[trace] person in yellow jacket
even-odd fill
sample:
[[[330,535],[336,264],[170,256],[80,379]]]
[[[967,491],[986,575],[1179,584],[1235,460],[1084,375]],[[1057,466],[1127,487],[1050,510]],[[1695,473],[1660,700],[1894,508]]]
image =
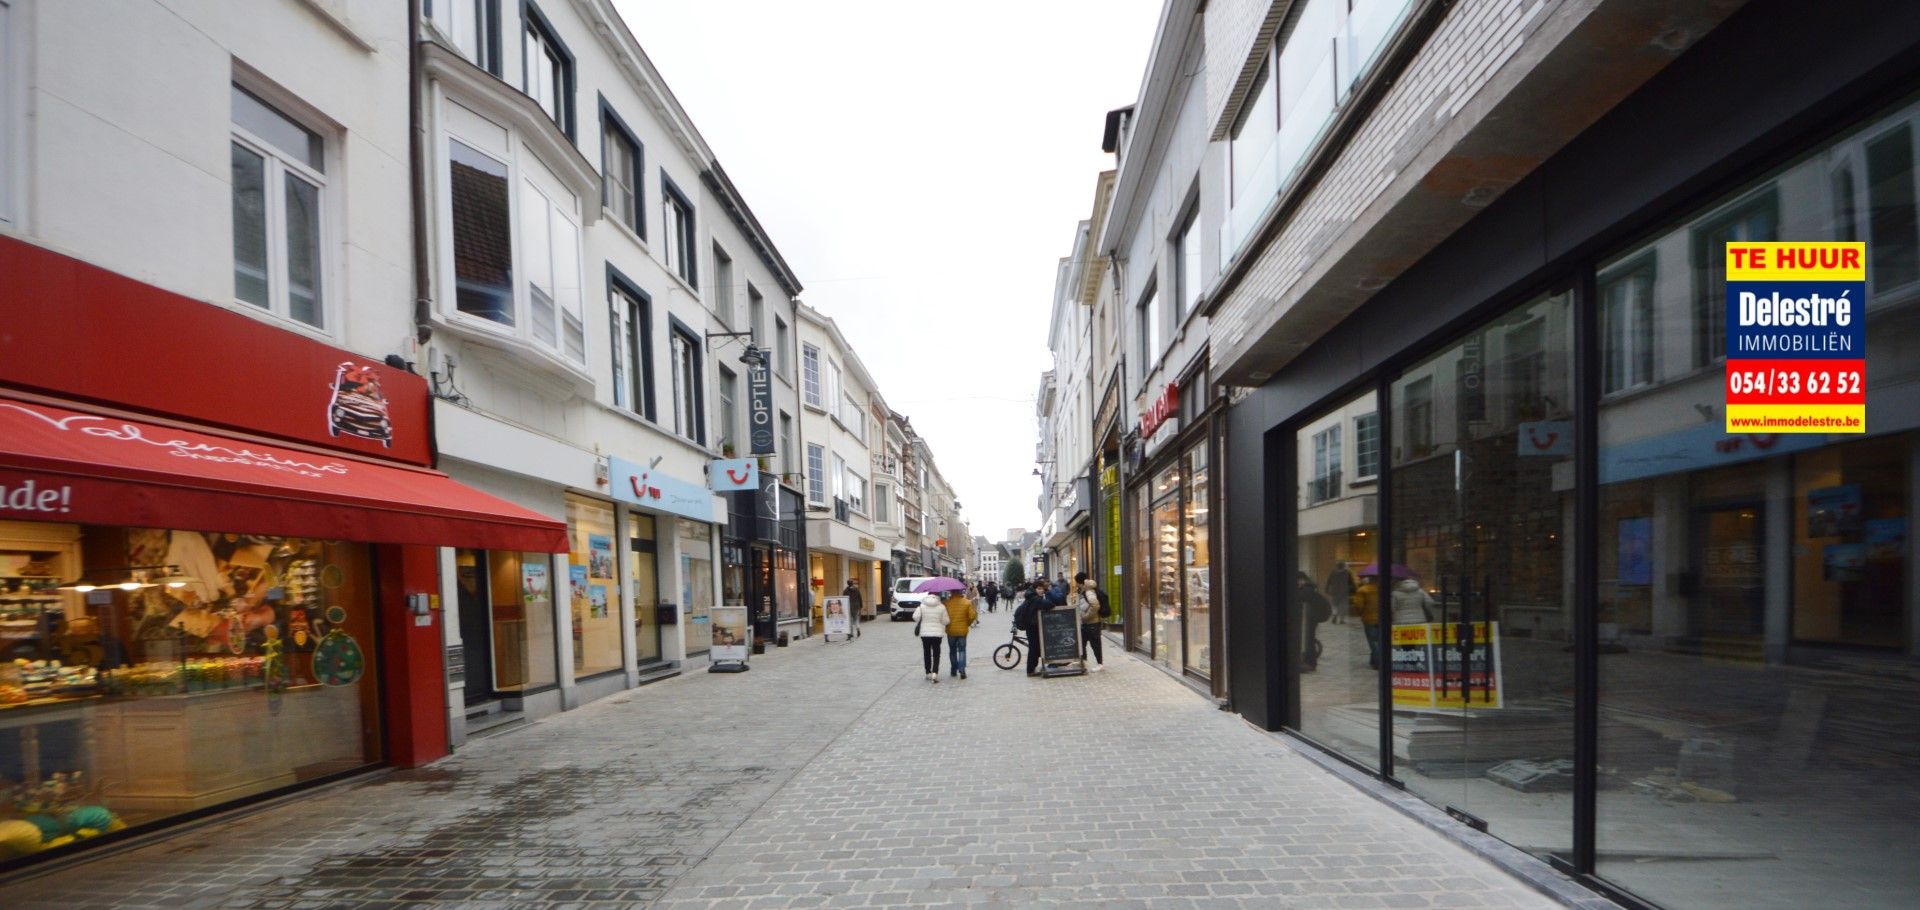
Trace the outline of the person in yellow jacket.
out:
[[[942,595],[948,614],[947,634],[950,662],[950,676],[956,676],[962,679],[966,678],[967,637],[972,626],[977,625],[978,619],[976,610],[972,602],[959,592]]]
[[[1352,591],[1351,598],[1354,609],[1360,620],[1369,646],[1369,667],[1378,670],[1382,645],[1380,625],[1378,577],[1368,575],[1360,577],[1360,584]]]

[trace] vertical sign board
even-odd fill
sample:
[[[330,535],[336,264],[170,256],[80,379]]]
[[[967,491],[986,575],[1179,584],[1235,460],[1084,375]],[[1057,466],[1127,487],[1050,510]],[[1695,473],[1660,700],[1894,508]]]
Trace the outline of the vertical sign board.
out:
[[[1039,641],[1035,643],[1041,650],[1041,662],[1044,675],[1051,676],[1077,675],[1085,672],[1079,635],[1080,626],[1076,610],[1063,608],[1043,610],[1040,614]]]
[[[1112,575],[1117,578],[1122,575],[1124,560],[1121,529],[1122,517],[1122,504],[1117,465],[1110,465],[1103,470],[1101,476],[1101,494],[1106,516],[1105,536],[1106,558]],[[1118,583],[1108,583],[1110,598],[1119,596]]]
[[[776,454],[773,396],[771,386],[771,367],[763,357],[762,362],[749,367],[749,455],[767,455]]]
[[[850,598],[843,596],[831,596],[823,599],[824,621],[824,638],[828,641],[845,641],[851,638]]]
[[[710,608],[708,615],[711,630],[710,669],[722,669],[726,667],[744,668],[747,663],[752,637],[752,632],[748,616],[748,608],[744,605],[717,605]]]
[[[1751,242],[1737,241],[1726,244],[1725,431],[1730,434],[1815,433],[1865,433],[1865,242]]]

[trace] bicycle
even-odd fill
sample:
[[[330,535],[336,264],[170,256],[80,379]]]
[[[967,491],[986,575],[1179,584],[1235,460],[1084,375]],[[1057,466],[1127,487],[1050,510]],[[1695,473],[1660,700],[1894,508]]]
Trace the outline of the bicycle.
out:
[[[1016,629],[1010,641],[996,648],[993,654],[993,663],[1002,670],[1011,670],[1020,664],[1024,656],[1021,646],[1031,646],[1027,639]]]

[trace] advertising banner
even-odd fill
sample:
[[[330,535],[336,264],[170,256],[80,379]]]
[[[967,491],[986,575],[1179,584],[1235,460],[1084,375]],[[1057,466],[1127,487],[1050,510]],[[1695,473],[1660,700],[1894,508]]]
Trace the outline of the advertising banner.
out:
[[[1391,642],[1391,679],[1393,704],[1398,707],[1449,708],[1502,708],[1503,702],[1498,623],[1431,623],[1393,626]],[[1470,630],[1470,638],[1463,641],[1456,636],[1463,630]]]
[[[610,490],[616,499],[652,510],[665,512],[705,522],[714,522],[716,518],[712,493],[703,487],[666,475],[656,469],[662,458],[656,457],[644,466],[616,457],[609,457]]]
[[[711,635],[710,660],[715,663],[728,662],[746,663],[750,649],[752,633],[748,618],[748,608],[744,605],[711,606],[708,613]]]
[[[1865,244],[1861,242],[1782,243],[1737,241],[1726,244],[1726,426],[1727,433],[1865,433]]]
[[[835,635],[840,636],[840,641],[851,637],[850,599],[843,596],[831,596],[823,599],[824,621],[824,636],[833,641]]]

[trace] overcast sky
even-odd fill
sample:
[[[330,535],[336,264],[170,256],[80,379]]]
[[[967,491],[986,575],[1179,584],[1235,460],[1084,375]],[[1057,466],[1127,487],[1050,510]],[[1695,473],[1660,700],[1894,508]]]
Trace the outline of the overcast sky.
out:
[[[703,0],[616,0],[616,5],[806,289],[801,299],[835,319],[893,406],[928,440],[975,533],[998,541],[1008,527],[1038,528],[1033,396],[1050,361],[1046,336],[1056,263],[1068,254],[1077,222],[1089,216],[1096,176],[1113,161],[1099,149],[1104,114],[1136,99],[1160,5],[1159,0]]]

